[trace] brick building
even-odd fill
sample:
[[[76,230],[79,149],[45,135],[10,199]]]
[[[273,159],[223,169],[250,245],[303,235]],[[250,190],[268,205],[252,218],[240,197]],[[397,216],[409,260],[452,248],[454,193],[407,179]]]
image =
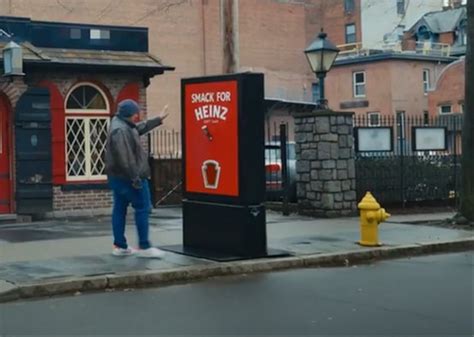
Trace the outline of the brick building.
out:
[[[128,1],[118,0],[105,1],[101,0],[0,0],[0,12],[6,15],[30,17],[34,20],[44,20],[62,22],[96,23],[112,25],[143,26],[148,28],[150,52],[159,55],[164,63],[172,63],[177,69],[165,77],[154,77],[148,89],[148,110],[152,114],[169,102],[171,114],[164,126],[171,129],[180,129],[180,79],[184,77],[218,74],[223,73],[224,25],[223,2],[233,1],[236,7],[235,42],[238,70],[243,71],[251,70],[264,72],[266,96],[298,101],[312,101],[312,84],[316,81],[302,52],[316,36],[322,27],[329,33],[329,38],[338,45],[361,41],[360,0],[161,0],[157,1],[143,0]]]
[[[144,107],[142,118],[146,116],[147,99],[146,90],[151,78],[174,68],[163,65],[154,55],[148,53],[148,31],[144,28],[70,24],[34,21],[24,18],[0,17],[0,47],[5,47],[13,39],[23,53],[23,75],[7,74],[0,81],[0,213],[43,213],[52,210],[56,211],[97,208],[110,206],[111,200],[106,183],[104,153],[109,121],[119,101],[128,98],[136,99]],[[1,63],[10,64],[6,55]]]
[[[404,49],[409,50],[421,49],[426,50],[438,49],[440,53],[446,53],[452,56],[460,56],[465,55],[467,42],[467,12],[466,8],[461,1],[455,1],[451,6],[439,11],[434,11],[424,15],[405,32],[404,43]]]
[[[327,97],[331,108],[335,110],[355,111],[357,115],[371,117],[370,121],[374,126],[378,125],[380,116],[395,116],[396,112],[404,112],[408,115],[421,116],[428,112],[428,92],[446,65],[453,62],[456,58],[436,56],[421,55],[392,52],[382,52],[378,53],[338,59],[327,77]]]
[[[428,93],[429,109],[430,115],[433,116],[464,113],[465,79],[465,58],[463,57],[444,68],[433,87]]]

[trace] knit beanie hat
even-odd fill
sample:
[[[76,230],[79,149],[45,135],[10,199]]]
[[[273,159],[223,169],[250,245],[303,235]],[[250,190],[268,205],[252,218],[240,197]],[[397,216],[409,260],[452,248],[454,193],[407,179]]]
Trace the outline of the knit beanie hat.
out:
[[[130,99],[128,99],[121,101],[118,105],[118,110],[117,114],[121,117],[128,118],[138,113],[139,113],[140,109],[139,105],[134,100]]]

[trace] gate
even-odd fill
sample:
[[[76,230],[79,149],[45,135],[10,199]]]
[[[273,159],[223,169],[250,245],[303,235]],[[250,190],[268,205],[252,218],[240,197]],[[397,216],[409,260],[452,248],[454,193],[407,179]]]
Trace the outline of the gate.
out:
[[[288,212],[288,203],[296,203],[296,165],[295,142],[289,138],[290,129],[287,123],[267,122],[265,129],[265,168],[266,176],[266,197],[267,201],[282,203],[284,213]],[[165,205],[176,205],[181,203],[182,196],[181,191],[182,174],[181,153],[181,133],[173,130],[162,130],[158,129],[151,132],[148,139],[150,152],[150,166],[152,171],[151,186],[152,201],[154,206]]]
[[[265,163],[266,185],[266,200],[272,202],[281,202],[283,214],[288,216],[289,212],[289,208],[288,203],[296,203],[296,164],[295,145],[294,141],[290,141],[288,136],[289,132],[289,126],[287,122],[272,122],[267,121],[265,128]]]
[[[52,184],[51,141],[51,125],[50,102],[49,92],[47,89],[33,88],[22,95],[16,107],[15,120],[15,141],[16,163],[16,208],[18,214],[30,214],[43,213],[52,210],[53,195]]]
[[[151,182],[151,192],[153,205],[154,207],[166,205],[177,205],[181,204],[182,196],[181,190],[182,174],[181,141],[181,133],[173,130],[162,130],[158,129],[151,132],[148,139],[150,152]]]

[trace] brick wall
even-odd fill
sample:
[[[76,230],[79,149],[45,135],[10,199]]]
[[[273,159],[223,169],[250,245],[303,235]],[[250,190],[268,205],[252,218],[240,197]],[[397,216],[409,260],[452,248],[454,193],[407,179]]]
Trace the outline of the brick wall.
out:
[[[55,84],[58,88],[64,99],[65,99],[73,86],[79,82],[91,82],[100,86],[107,96],[111,110],[111,116],[115,113],[117,98],[122,89],[129,83],[139,83],[139,97],[138,101],[142,108],[142,119],[147,118],[147,102],[146,89],[140,76],[132,74],[120,73],[109,74],[76,72],[36,72],[38,73],[28,73],[27,82],[30,86],[34,86],[45,79],[47,79]],[[54,186],[53,191],[53,207],[54,211],[69,211],[108,208],[112,205],[111,192],[107,190],[93,188],[85,190],[69,190],[65,191],[61,186]],[[70,185],[74,185],[80,188],[80,184],[85,182],[67,182],[63,185],[70,188]],[[142,137],[143,145],[147,148],[147,142],[146,137]],[[54,130],[52,130],[53,134],[54,139]],[[105,180],[102,185],[107,182]]]
[[[148,0],[120,1],[120,5],[110,4],[101,0],[11,0],[0,0],[0,13],[7,15],[29,17],[35,20],[105,24],[148,27],[150,52],[158,56],[166,64],[175,66],[176,70],[153,78],[148,89],[148,107],[151,115],[156,115],[164,104],[170,104],[170,115],[164,126],[170,129],[179,129],[181,125],[180,116],[180,79],[184,77],[218,74],[222,73],[223,38],[220,0]],[[344,13],[344,0],[240,0],[239,5],[239,41],[241,71],[251,70],[264,72],[266,76],[266,94],[296,100],[311,100],[311,85],[315,79],[304,56],[303,51],[323,26],[334,44],[345,44],[345,24],[356,23],[357,40],[361,41],[360,0],[355,0],[356,10],[352,13]]]
[[[454,39],[454,33],[452,32],[448,32],[444,33],[441,33],[439,36],[439,43],[445,43],[451,45],[455,42]]]
[[[313,40],[322,28],[328,33],[328,38],[336,45],[346,44],[345,27],[349,24],[355,24],[356,30],[356,42],[362,42],[361,23],[361,0],[354,0],[354,11],[346,13],[344,7],[344,0],[310,0],[306,6],[306,21],[305,25],[306,31],[306,38],[308,42]]]
[[[74,191],[62,191],[61,186],[55,186],[53,189],[54,198],[53,199],[53,207],[54,211],[88,210],[94,208],[100,209],[101,208],[110,208],[112,205],[112,193],[108,190],[96,190]]]
[[[112,73],[112,74],[92,72],[39,72],[29,73],[26,80],[29,86],[33,86],[44,80],[50,81],[56,84],[63,96],[66,97],[74,85],[80,82],[91,82],[95,84],[101,84],[101,89],[103,89],[108,97],[112,113],[115,109],[115,101],[122,88],[129,83],[134,82],[139,83],[142,91],[140,99],[146,113],[146,95],[141,76],[127,73]]]
[[[353,111],[358,115],[365,115],[369,112],[379,112],[384,115],[391,116],[397,111],[405,111],[409,115],[415,115],[422,116],[424,111],[428,110],[428,97],[424,94],[423,79],[423,70],[429,70],[431,86],[447,64],[430,61],[421,61],[388,59],[379,62],[357,63],[333,67],[326,77],[326,97],[331,108],[335,110],[343,109],[340,103],[344,103],[348,110]],[[353,86],[353,72],[365,72],[365,97],[358,98],[354,97]],[[368,106],[358,107],[354,104],[363,101],[367,102]]]
[[[465,58],[462,58],[446,67],[439,77],[432,91],[428,95],[429,112],[431,116],[435,116],[439,115],[439,105],[452,105],[452,112],[457,113],[461,112],[461,106],[464,102],[465,72]]]

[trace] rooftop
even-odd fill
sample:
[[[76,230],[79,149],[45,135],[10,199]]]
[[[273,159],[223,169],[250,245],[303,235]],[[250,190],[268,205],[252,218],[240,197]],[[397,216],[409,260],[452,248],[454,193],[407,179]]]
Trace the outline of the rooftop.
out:
[[[0,34],[0,48],[4,47],[12,39],[22,47],[25,67],[39,66],[44,67],[85,67],[90,68],[139,70],[150,75],[160,74],[168,70],[174,70],[174,68],[163,64],[160,59],[148,52],[148,30],[144,28],[109,26],[32,21],[26,18],[0,17],[0,28],[6,34]]]
[[[415,50],[402,50],[402,42],[401,42],[390,43],[385,45],[380,49],[365,49],[358,43],[338,46],[341,51],[335,63],[335,66],[341,65],[388,60],[404,60],[442,62],[449,63],[458,59],[457,57],[453,57],[453,51],[451,46],[447,44],[435,43],[416,43]]]
[[[414,61],[437,62],[450,63],[458,59],[457,57],[443,57],[439,56],[423,55],[412,53],[383,52],[378,53],[356,56],[358,57],[350,57],[337,59],[333,66],[339,66],[351,64],[364,63],[379,61],[394,60],[407,60]]]
[[[433,33],[438,33],[451,32],[455,31],[461,20],[467,18],[467,11],[466,7],[460,7],[441,11],[431,12],[426,14],[412,26],[409,30],[410,31],[417,28],[421,24],[426,24],[428,29]]]
[[[111,51],[86,50],[76,49],[39,48],[28,42],[20,42],[23,52],[23,59],[26,67],[38,65],[45,66],[57,66],[82,67],[121,68],[126,67],[129,69],[139,69],[150,74],[160,74],[167,70],[174,70],[173,67],[163,65],[159,59],[149,53],[143,52]],[[7,42],[0,41],[0,49],[4,47]],[[0,53],[0,60],[3,58]]]
[[[38,47],[102,50],[129,51],[144,52],[148,52],[148,29],[136,27],[84,24],[80,24],[56,22],[33,21],[28,18],[12,17],[0,16],[0,29],[7,33],[11,38],[17,42],[29,42]]]

